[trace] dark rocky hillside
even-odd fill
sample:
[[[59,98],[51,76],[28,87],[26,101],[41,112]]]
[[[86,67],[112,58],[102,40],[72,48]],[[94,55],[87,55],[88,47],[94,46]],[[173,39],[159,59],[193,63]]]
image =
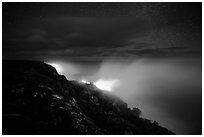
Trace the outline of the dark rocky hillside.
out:
[[[42,62],[34,61],[3,61],[3,66],[2,73],[3,77],[2,84],[3,82],[2,95],[2,124],[3,134],[71,134],[101,134],[105,135],[112,134],[164,134],[173,134],[172,132],[162,127],[156,122],[152,122],[139,116],[141,112],[138,108],[131,109],[127,107],[127,104],[117,97],[106,93],[98,89],[93,84],[86,84],[76,81],[69,81],[63,75],[59,75],[55,69],[51,66]]]

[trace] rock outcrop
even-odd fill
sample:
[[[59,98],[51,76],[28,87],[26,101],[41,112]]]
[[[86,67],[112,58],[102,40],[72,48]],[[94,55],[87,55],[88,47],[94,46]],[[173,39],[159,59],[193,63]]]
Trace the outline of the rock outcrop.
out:
[[[150,120],[144,119],[139,116],[141,112],[138,108],[132,109],[128,108],[126,103],[119,98],[113,95],[104,93],[92,84],[86,84],[76,81],[69,81],[64,76],[57,73],[56,69],[49,65],[38,61],[3,61],[3,74],[2,103],[2,116],[3,126],[2,124],[3,134],[50,134],[103,134],[101,135],[121,134],[175,134],[174,133],[162,127],[156,122],[151,122]]]

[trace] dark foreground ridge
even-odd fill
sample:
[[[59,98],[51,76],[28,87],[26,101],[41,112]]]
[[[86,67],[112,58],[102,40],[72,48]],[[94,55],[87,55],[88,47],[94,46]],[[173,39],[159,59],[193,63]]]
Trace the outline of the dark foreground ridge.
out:
[[[80,82],[67,80],[64,76],[58,74],[54,67],[51,66],[42,62],[34,61],[3,61],[3,94],[3,107],[2,114],[3,126],[2,124],[3,134],[105,134],[103,135],[113,134],[175,134],[174,133],[162,127],[156,122],[152,122],[146,119],[140,118],[140,110],[136,108],[132,109],[128,108],[126,103],[124,103],[121,99],[110,94],[107,94],[97,88],[91,84],[85,84]]]

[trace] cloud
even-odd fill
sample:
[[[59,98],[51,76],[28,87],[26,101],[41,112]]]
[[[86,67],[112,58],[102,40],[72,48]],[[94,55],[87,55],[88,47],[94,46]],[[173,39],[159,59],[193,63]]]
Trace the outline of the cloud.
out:
[[[25,26],[17,28],[13,28],[12,33],[6,32],[4,41],[4,45],[9,45],[14,50],[18,50],[18,48],[14,48],[19,46],[19,50],[26,49],[31,49],[29,50],[38,49],[52,49],[61,48],[84,47],[93,48],[101,46],[104,47],[112,46],[116,43],[119,43],[123,41],[131,35],[136,34],[141,34],[142,32],[147,30],[147,26],[145,20],[126,18],[90,18],[68,17],[50,17],[45,20],[45,25],[41,25],[41,22],[36,22],[36,24],[32,25],[28,23]],[[20,36],[19,34],[20,31]]]
[[[176,58],[162,59],[156,58],[152,59],[148,58],[143,58],[145,59],[141,59],[126,61],[115,61],[107,59],[107,60],[103,62],[97,72],[88,77],[84,77],[90,81],[96,81],[101,78],[108,79],[116,79],[120,81],[120,85],[116,88],[114,93],[128,103],[129,106],[134,107],[132,106],[138,107],[142,110],[143,114],[142,115],[151,119],[151,120],[155,120],[163,126],[168,128],[178,134],[201,134],[202,104],[202,100],[201,96],[202,92],[201,69],[201,59],[197,58],[186,59],[184,58]]]
[[[61,56],[62,59],[67,57],[72,58],[80,58],[84,57],[90,60],[93,58],[101,60],[102,59],[111,57],[116,59],[127,58],[135,58],[141,56],[158,56],[162,57],[167,56],[183,56],[200,55],[200,48],[196,48],[192,46],[173,45],[167,40],[169,32],[175,31],[175,27],[159,30],[156,28],[152,29],[152,27],[148,20],[143,18],[117,17],[80,17],[58,16],[54,15],[46,18],[41,22],[35,20],[35,18],[30,21],[30,23],[25,23],[24,26],[13,28],[11,32],[7,31],[4,35],[3,42],[3,49],[4,53],[2,57],[11,56],[15,59],[14,55],[23,56],[27,54],[26,59],[29,53],[30,58],[40,56],[49,56],[54,55]],[[163,30],[162,35],[157,33]],[[39,57],[44,60],[45,58]]]

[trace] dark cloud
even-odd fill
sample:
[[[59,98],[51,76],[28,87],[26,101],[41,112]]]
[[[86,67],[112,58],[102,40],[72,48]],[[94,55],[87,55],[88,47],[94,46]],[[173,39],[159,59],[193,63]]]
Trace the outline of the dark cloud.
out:
[[[179,54],[181,50],[176,51],[176,48],[173,50],[167,48],[170,47],[192,47],[193,50],[190,54],[196,55],[201,48],[201,22],[200,3],[116,3],[3,3],[3,57],[7,56],[11,53],[16,53],[16,55],[25,54],[29,54],[34,56],[47,55],[55,55],[52,53],[56,50],[57,54],[63,56],[87,56],[93,57],[86,51],[94,51],[91,53],[102,56],[112,56],[120,53],[121,57],[128,55],[137,57],[143,55],[174,55],[175,51]],[[141,45],[142,42],[144,47],[143,49],[139,49]],[[64,52],[63,50],[71,52]],[[46,54],[43,53],[47,50]]]

